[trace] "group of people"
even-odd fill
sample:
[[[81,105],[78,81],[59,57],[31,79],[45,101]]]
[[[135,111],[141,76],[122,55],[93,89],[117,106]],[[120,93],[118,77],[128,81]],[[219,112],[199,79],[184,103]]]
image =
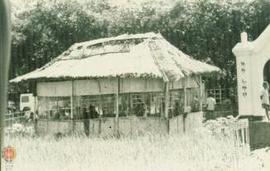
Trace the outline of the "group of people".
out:
[[[211,93],[210,93],[207,98],[206,100],[206,104],[205,108],[206,108],[205,116],[205,120],[214,119],[215,117],[214,113],[216,104],[216,100],[215,99],[212,95]]]
[[[266,81],[264,81],[263,84],[263,89],[262,89],[260,97],[261,101],[262,107],[265,111],[265,114],[268,120],[269,121],[270,121],[269,110],[270,110],[269,89],[269,83]],[[206,120],[211,119],[213,119],[214,115],[215,105],[216,105],[216,101],[210,93],[206,101],[206,114],[205,116]]]
[[[88,137],[89,135],[89,131],[90,121],[89,119],[93,118],[97,118],[101,116],[102,114],[95,106],[91,105],[88,108],[88,110],[86,107],[82,108],[82,113],[84,121],[84,127],[85,133]],[[266,116],[268,120],[269,121],[270,121],[269,112],[270,108],[269,91],[269,86],[268,82],[264,81],[263,84],[263,90],[262,90],[260,98],[262,103],[262,106],[265,110]],[[214,110],[215,112],[216,101],[210,92],[206,100],[205,111],[206,109],[205,115],[205,119],[207,120],[216,118],[215,117]],[[30,119],[36,122],[38,114],[36,113],[37,114],[32,113],[31,115],[30,113],[29,119]],[[137,109],[137,112],[140,111],[142,116],[144,111],[145,110],[143,106],[139,106],[139,104],[136,109]]]
[[[96,109],[96,107],[92,105],[89,105],[88,111],[86,107],[83,107],[82,110],[83,119],[98,118],[100,114],[99,113]]]
[[[269,93],[269,85],[267,81],[264,81],[263,84],[263,88],[261,92],[260,98],[261,100],[262,108],[265,110],[265,114],[268,120],[269,121],[270,121],[269,110],[270,110]],[[210,93],[206,101],[206,109],[205,118],[206,120],[215,118],[214,117],[214,113],[215,109],[216,101]]]
[[[86,136],[89,136],[90,132],[89,128],[90,124],[90,120],[88,119],[92,118],[96,118],[99,117],[99,114],[96,109],[95,106],[91,105],[90,104],[88,112],[86,107],[85,106],[82,110],[83,118],[84,120],[83,121],[84,129]]]

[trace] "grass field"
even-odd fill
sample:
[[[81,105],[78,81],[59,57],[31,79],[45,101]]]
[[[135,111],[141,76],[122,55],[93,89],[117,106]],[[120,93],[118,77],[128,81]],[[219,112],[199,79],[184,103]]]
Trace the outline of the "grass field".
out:
[[[64,137],[60,139],[55,139],[54,137],[10,136],[6,136],[5,144],[10,145],[15,147],[17,151],[17,156],[15,160],[12,164],[12,170],[17,171],[66,171],[87,170],[94,171],[98,170],[103,171],[110,170],[125,170],[130,171],[134,170],[151,171],[261,171],[270,171],[269,163],[265,163],[270,159],[270,153],[260,152],[256,153],[254,152],[250,153],[248,146],[238,146],[234,144],[234,139],[229,136],[219,134],[217,130],[219,122],[209,122],[211,128],[205,126],[192,133],[181,135],[160,136],[148,135],[143,137],[125,138],[112,138],[108,139],[98,138],[87,138],[83,136],[77,137]]]

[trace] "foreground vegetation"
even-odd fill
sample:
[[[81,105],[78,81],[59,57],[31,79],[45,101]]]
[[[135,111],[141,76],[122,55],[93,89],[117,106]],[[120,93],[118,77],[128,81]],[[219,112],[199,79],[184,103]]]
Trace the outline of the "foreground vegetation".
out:
[[[265,163],[260,158],[251,156],[248,146],[236,146],[233,139],[229,134],[219,135],[211,130],[208,123],[206,127],[198,129],[197,131],[188,133],[184,135],[156,136],[152,135],[147,135],[143,137],[123,138],[118,139],[116,138],[105,139],[101,138],[87,138],[83,136],[77,137],[64,137],[60,139],[56,139],[53,137],[7,136],[5,143],[16,147],[17,151],[17,157],[14,163],[13,170],[21,170],[36,171],[43,170],[98,170],[148,170],[162,171],[166,170],[171,171],[177,170],[188,171],[186,170],[195,171],[228,171],[232,170],[242,171],[267,170]]]

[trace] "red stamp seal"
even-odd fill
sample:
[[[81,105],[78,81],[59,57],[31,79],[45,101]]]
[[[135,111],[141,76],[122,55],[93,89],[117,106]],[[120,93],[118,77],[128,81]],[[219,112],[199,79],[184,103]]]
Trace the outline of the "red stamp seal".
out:
[[[2,157],[3,157],[5,161],[10,162],[14,160],[16,156],[16,151],[14,147],[8,146],[9,147],[5,147],[2,152]]]

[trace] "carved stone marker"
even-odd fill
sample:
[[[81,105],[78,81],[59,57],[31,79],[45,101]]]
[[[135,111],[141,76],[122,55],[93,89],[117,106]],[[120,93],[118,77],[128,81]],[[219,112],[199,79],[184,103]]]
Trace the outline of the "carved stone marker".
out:
[[[238,95],[238,99],[239,115],[265,116],[265,112],[261,104],[260,95],[263,87],[262,86],[264,80],[270,82],[270,39],[270,25],[267,27],[256,40],[252,41],[248,41],[248,37],[246,32],[241,33],[241,42],[237,43],[235,47],[233,48],[233,52],[236,57]]]

